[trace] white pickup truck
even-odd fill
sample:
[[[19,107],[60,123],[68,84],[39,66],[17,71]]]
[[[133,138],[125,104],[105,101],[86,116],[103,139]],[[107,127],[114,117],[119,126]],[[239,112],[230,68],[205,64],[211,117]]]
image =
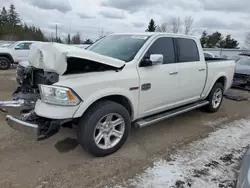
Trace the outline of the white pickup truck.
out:
[[[6,70],[10,68],[11,64],[16,64],[21,61],[26,60],[28,60],[30,48],[30,45],[35,42],[38,42],[36,41],[17,41],[10,45],[9,46],[0,48],[0,70]]]
[[[17,68],[17,75],[20,85],[13,95],[13,101],[0,101],[0,109],[8,114],[6,118],[8,124],[14,129],[34,135],[40,140],[47,138],[59,131],[60,127],[71,126],[76,127],[78,141],[87,151],[96,156],[105,156],[115,152],[126,142],[132,124],[140,128],[200,107],[204,107],[210,112],[216,112],[222,103],[223,92],[231,86],[235,68],[235,62],[231,60],[211,59],[206,61],[199,40],[191,36],[161,33],[143,33],[135,34],[112,34],[91,45],[87,50],[60,44],[47,44],[37,45],[32,48],[29,62],[21,62]]]

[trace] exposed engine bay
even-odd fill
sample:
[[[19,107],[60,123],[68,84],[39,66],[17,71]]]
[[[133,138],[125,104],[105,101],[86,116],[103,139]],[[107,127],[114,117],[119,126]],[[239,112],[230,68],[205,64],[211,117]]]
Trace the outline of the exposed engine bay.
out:
[[[97,62],[85,59],[84,59],[79,58],[71,57],[67,59],[67,69],[65,73],[62,75],[77,74],[92,72],[100,72],[109,70],[113,70],[117,71],[123,68],[124,67],[118,68],[114,67],[109,65],[107,65]]]
[[[44,70],[33,67],[27,62],[20,62],[17,67],[16,72],[16,79],[19,85],[19,86],[13,94],[13,99],[16,100],[23,99],[29,101],[33,101],[35,102],[40,97],[39,92],[39,84],[50,85],[51,85],[59,81],[59,74],[52,72],[44,71]],[[67,69],[64,75],[77,74],[79,74],[91,72],[97,72],[109,70],[114,70],[118,71],[118,68],[92,61],[78,58],[73,58],[73,57],[67,59]]]
[[[37,69],[29,65],[28,62],[20,62],[17,67],[16,72],[16,79],[19,85],[15,92],[13,94],[13,100],[17,100],[22,99],[29,101],[35,101],[40,98],[38,84],[42,84],[51,85],[59,81],[59,76],[57,73],[49,72],[45,72],[41,69]]]
[[[12,107],[19,106],[19,113],[17,117],[21,120],[30,123],[34,124],[38,126],[38,141],[49,137],[58,132],[61,126],[68,122],[72,122],[72,119],[57,120],[53,120],[37,116],[34,111],[37,100],[41,98],[40,95],[39,84],[47,85],[51,85],[59,81],[59,74],[55,72],[45,71],[41,69],[33,67],[28,61],[24,61],[19,63],[16,69],[16,80],[19,85],[13,94],[13,100],[6,103],[11,109],[5,111],[9,113],[12,109]],[[73,74],[79,74],[93,72],[98,72],[111,70],[118,71],[122,68],[118,68],[89,60],[78,58],[72,57],[67,59],[67,68],[65,73],[61,76]],[[5,105],[5,103],[1,103],[0,107]]]
[[[40,97],[39,86],[37,85],[42,84],[51,85],[54,83],[58,82],[59,78],[59,74],[52,72],[46,72],[40,69],[32,67],[27,61],[19,63],[16,69],[16,80],[19,85],[13,94],[13,105],[19,105],[19,111],[16,115],[21,120],[32,123],[37,124],[39,127],[38,134],[37,132],[38,139],[44,139],[58,132],[60,124],[57,123],[52,126],[53,121],[48,119],[37,116],[34,111],[35,106],[36,102]],[[10,105],[5,112],[13,111],[12,107],[11,109],[11,103],[8,104]]]

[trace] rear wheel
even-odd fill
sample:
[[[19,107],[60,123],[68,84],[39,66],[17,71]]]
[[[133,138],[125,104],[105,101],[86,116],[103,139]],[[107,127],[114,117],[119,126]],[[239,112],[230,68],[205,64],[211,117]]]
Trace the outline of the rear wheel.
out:
[[[0,57],[0,70],[6,70],[10,68],[11,64],[10,60],[8,58],[4,57]]]
[[[209,103],[206,107],[206,109],[207,111],[212,113],[217,112],[221,105],[223,100],[224,88],[224,86],[220,83],[216,83],[212,89],[207,99],[209,100]]]
[[[89,152],[94,155],[100,157],[108,155],[113,153],[120,149],[125,142],[127,138],[130,131],[131,124],[130,120],[130,116],[126,108],[119,104],[112,101],[100,101],[93,105],[82,117],[79,123],[77,133],[78,140],[81,145]]]

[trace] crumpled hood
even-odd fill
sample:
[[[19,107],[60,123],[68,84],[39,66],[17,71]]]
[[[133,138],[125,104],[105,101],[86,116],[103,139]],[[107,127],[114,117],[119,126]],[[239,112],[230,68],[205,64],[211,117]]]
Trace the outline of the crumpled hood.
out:
[[[250,66],[242,65],[237,64],[239,65],[237,65],[236,63],[236,66],[235,73],[242,74],[250,75]]]
[[[117,59],[105,56],[83,49],[72,46],[62,44],[54,43],[41,43],[37,44],[31,45],[31,47],[28,59],[32,66],[36,68],[42,69],[46,71],[55,72],[59,74],[59,75],[63,75],[66,72],[67,68],[67,58],[72,57],[84,59],[93,61],[115,67],[116,68],[120,68],[124,66],[125,62]]]

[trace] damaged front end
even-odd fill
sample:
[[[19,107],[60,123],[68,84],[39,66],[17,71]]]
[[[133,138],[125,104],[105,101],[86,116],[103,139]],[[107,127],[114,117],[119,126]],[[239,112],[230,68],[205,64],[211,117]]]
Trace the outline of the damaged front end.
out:
[[[0,110],[6,114],[6,120],[11,127],[17,130],[34,135],[40,140],[41,139],[47,138],[56,133],[57,133],[62,125],[70,126],[77,123],[78,118],[72,118],[75,112],[82,101],[80,97],[72,90],[68,87],[62,87],[54,85],[62,80],[70,79],[70,75],[77,75],[88,73],[96,72],[113,71],[117,72],[122,70],[125,65],[124,61],[102,55],[89,51],[65,45],[54,43],[46,43],[32,46],[29,55],[29,61],[24,61],[19,63],[16,70],[16,80],[19,85],[13,94],[13,101],[0,101]],[[67,97],[66,104],[64,104],[65,100],[58,101],[58,96],[63,98]]]
[[[62,120],[53,120],[38,116],[34,111],[36,102],[40,97],[39,89],[37,84],[42,84],[51,85],[57,82],[59,77],[58,73],[48,72],[44,72],[43,70],[34,68],[27,62],[20,62],[16,70],[16,79],[19,85],[18,87],[12,95],[13,99],[12,101],[0,101],[0,111],[6,114],[6,120],[9,126],[21,132],[26,133],[35,137],[39,140],[47,138],[53,135],[58,132],[62,124],[72,120],[68,119]]]

